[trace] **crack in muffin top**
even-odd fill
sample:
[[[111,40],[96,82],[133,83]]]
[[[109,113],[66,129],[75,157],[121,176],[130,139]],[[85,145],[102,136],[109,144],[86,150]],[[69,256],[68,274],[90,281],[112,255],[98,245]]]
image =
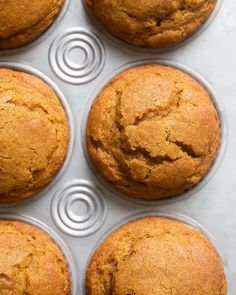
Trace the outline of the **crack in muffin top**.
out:
[[[87,145],[88,151],[97,172],[108,182],[112,184],[114,188],[130,197],[145,199],[159,199],[178,195],[196,184],[203,178],[210,168],[217,154],[220,142],[220,124],[217,112],[211,99],[205,89],[188,75],[174,68],[156,65],[149,65],[130,69],[118,75],[102,90],[93,103],[88,119],[87,128]]]

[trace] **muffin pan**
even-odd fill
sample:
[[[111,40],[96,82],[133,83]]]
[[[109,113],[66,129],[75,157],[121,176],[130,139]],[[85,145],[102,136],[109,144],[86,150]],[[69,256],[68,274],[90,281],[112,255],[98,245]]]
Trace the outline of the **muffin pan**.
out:
[[[70,147],[65,164],[56,178],[39,196],[25,202],[12,205],[0,206],[0,218],[21,220],[35,225],[49,233],[62,250],[68,262],[72,276],[72,295],[80,294],[85,295],[85,281],[86,269],[90,258],[99,243],[112,231],[120,225],[138,217],[149,216],[164,216],[180,220],[194,226],[210,238],[221,256],[227,275],[229,295],[233,295],[236,288],[236,259],[235,244],[236,240],[235,219],[236,205],[234,183],[234,163],[236,143],[233,132],[236,127],[235,113],[236,109],[234,96],[236,91],[235,83],[236,67],[234,56],[236,48],[236,21],[234,13],[236,5],[233,1],[225,1],[220,10],[221,0],[219,0],[213,14],[201,29],[190,38],[172,51],[141,48],[137,48],[111,37],[92,21],[85,10],[82,1],[77,0],[66,1],[60,16],[47,32],[32,43],[20,49],[0,50],[0,66],[27,72],[36,75],[52,86],[61,101],[69,120],[71,135]],[[207,89],[217,109],[221,121],[222,139],[219,154],[207,176],[193,189],[176,198],[162,201],[139,201],[130,199],[119,194],[97,176],[89,161],[84,140],[87,117],[92,101],[105,84],[118,73],[130,67],[150,63],[166,64],[183,70],[199,81],[201,85]],[[202,32],[219,10],[219,14],[205,32],[197,38],[192,38]]]

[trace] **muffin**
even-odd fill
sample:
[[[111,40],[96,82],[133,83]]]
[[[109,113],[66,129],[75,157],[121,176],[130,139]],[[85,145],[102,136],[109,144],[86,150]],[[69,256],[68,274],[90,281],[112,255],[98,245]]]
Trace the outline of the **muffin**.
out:
[[[67,118],[58,98],[52,89],[40,79],[34,76],[21,72],[14,71],[9,69],[0,68],[0,203],[13,203],[33,197],[49,184],[53,179],[63,164],[67,153],[69,141],[69,128]]]
[[[201,85],[189,76],[181,71],[174,68],[154,64],[132,68],[116,76],[100,93],[96,98],[93,104],[88,117],[86,136],[88,152],[97,173],[118,191],[130,197],[153,200],[176,196],[197,184],[209,170],[217,154],[220,142],[221,133],[218,115],[209,95]]]
[[[0,295],[21,295],[25,294],[30,295],[71,295],[70,276],[67,264],[59,248],[47,234],[35,227],[22,222],[12,221],[5,221],[1,220],[0,225]]]
[[[64,0],[10,0],[6,1],[0,1],[0,48],[14,48],[19,47],[28,43],[35,39],[47,29],[52,23],[55,19],[59,13],[64,3]]]
[[[139,0],[135,1],[131,0],[85,0],[86,5],[92,16],[111,34],[133,45],[147,47],[161,48],[174,46],[187,38],[201,27],[208,18],[215,6],[217,0],[188,0],[184,1],[180,0]]]
[[[98,248],[92,258],[87,271],[86,295],[101,295],[114,294],[119,295],[130,294],[143,295],[168,295],[172,294],[179,295],[217,295],[227,295],[227,285],[223,267],[220,259],[216,251],[206,237],[192,227],[180,222],[163,218],[152,217],[137,220],[129,223],[112,233]]]

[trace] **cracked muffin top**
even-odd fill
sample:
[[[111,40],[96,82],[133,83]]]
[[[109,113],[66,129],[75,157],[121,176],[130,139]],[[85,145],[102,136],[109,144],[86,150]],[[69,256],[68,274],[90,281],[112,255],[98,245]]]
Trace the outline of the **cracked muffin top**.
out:
[[[135,0],[85,0],[86,5],[91,13],[99,23],[101,23],[105,29],[113,35],[131,44],[138,46],[160,48],[173,46],[184,40],[200,28],[207,19],[215,6],[217,0]]]
[[[190,226],[180,222],[164,218],[150,217],[142,219],[136,220],[125,225],[114,232],[102,243],[93,256],[87,271],[86,295],[106,295],[110,294],[123,295],[168,295],[172,294],[179,295],[217,295],[227,295],[227,284],[223,266],[218,254],[208,239],[195,229]]]
[[[34,76],[28,74],[7,69],[1,68],[0,71],[0,203],[12,203],[33,197],[51,182],[63,164],[67,153],[69,141],[69,128],[66,116],[57,96],[51,88],[41,80]]]
[[[93,103],[87,122],[87,148],[93,164],[99,174],[117,190],[130,197],[144,199],[160,199],[175,196],[182,193],[199,182],[208,171],[217,154],[220,142],[220,130],[218,114],[207,92],[201,85],[186,74],[177,69],[153,64],[129,69],[115,77],[100,93]]]
[[[49,27],[56,17],[60,11],[62,6],[63,6],[64,0],[0,0],[0,48],[14,48],[19,47],[26,44],[30,42],[36,38]]]
[[[48,235],[39,229],[35,227],[22,222],[10,221],[1,221],[0,222],[0,295],[7,295],[71,295],[70,276],[68,269],[67,264],[61,252],[58,247]]]

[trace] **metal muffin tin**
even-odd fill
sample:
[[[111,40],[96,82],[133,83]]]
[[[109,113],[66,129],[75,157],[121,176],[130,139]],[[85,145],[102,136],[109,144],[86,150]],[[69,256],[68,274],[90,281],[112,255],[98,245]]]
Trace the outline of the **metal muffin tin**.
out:
[[[8,67],[34,74],[42,79],[54,89],[62,103],[69,120],[71,134],[70,147],[65,164],[54,181],[35,198],[15,205],[0,206],[0,218],[21,220],[35,225],[49,233],[62,250],[68,262],[72,277],[72,295],[85,295],[85,281],[86,269],[90,258],[97,246],[112,230],[132,219],[147,216],[165,216],[189,223],[201,231],[212,241],[221,256],[227,274],[228,284],[228,295],[234,295],[236,288],[236,201],[234,185],[235,181],[234,170],[236,142],[233,132],[236,127],[236,105],[235,101],[236,85],[235,81],[236,73],[235,53],[236,49],[236,2],[232,0],[219,1],[212,15],[203,27],[190,38],[171,50],[140,48],[128,45],[104,32],[88,15],[81,0],[66,0],[62,11],[52,26],[40,37],[30,44],[18,49],[0,50],[0,66]],[[222,132],[222,139],[219,154],[212,168],[200,184],[179,197],[162,201],[137,201],[121,195],[100,179],[90,164],[87,154],[85,140],[85,130],[88,111],[96,95],[108,81],[118,73],[130,67],[148,63],[159,63],[174,66],[183,70],[199,81],[209,92],[220,116]],[[205,29],[213,19],[212,25]]]

